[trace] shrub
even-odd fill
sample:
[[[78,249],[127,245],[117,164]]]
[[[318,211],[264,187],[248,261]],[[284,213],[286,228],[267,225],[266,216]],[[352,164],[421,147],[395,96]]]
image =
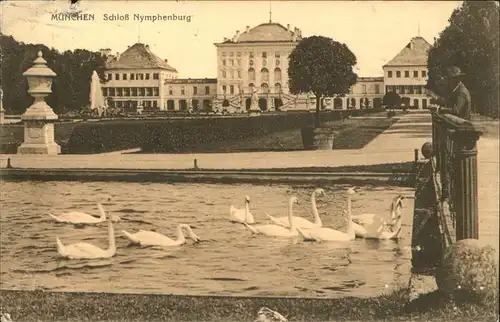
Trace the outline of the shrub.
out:
[[[108,152],[141,147],[143,152],[151,153],[189,151],[189,148],[210,143],[227,140],[236,140],[251,137],[262,136],[278,132],[301,128],[314,123],[313,114],[305,112],[265,114],[257,117],[203,117],[184,119],[176,119],[156,120],[152,119],[136,120],[119,120],[92,122],[78,125],[73,131],[67,146],[68,153],[79,154]],[[323,121],[331,121],[340,120],[341,111],[326,111],[321,113]],[[368,110],[361,110],[343,111],[343,113],[362,115],[377,112],[377,108]]]

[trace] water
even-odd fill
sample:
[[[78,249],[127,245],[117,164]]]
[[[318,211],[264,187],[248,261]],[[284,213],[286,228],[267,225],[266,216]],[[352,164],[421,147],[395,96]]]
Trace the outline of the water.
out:
[[[2,182],[1,221],[1,288],[5,289],[145,293],[293,296],[311,297],[372,296],[389,290],[407,281],[409,270],[413,199],[406,200],[403,239],[396,241],[372,241],[360,239],[351,242],[323,243],[304,242],[298,238],[277,238],[252,235],[243,225],[230,223],[228,219],[229,204],[243,207],[243,195],[252,197],[251,209],[256,221],[267,222],[264,211],[276,216],[286,216],[287,198],[293,194],[298,196],[300,204],[295,206],[294,214],[310,218],[310,194],[316,187],[311,186],[269,185],[236,185],[79,182]],[[77,210],[97,214],[96,202],[105,196],[112,196],[111,201],[103,203],[106,210],[120,216],[123,221],[115,224],[117,255],[111,259],[95,260],[69,260],[58,258],[54,237],[59,236],[64,244],[84,241],[104,248],[108,246],[106,222],[96,226],[76,227],[72,225],[55,223],[46,214]],[[174,238],[176,226],[181,223],[190,224],[195,232],[203,241],[195,244],[190,240],[183,246],[171,248],[143,248],[130,245],[120,230],[132,231],[153,229]],[[353,212],[387,213],[391,198],[399,193],[411,196],[414,190],[400,187],[380,188],[365,186],[353,197]],[[344,186],[326,186],[326,197],[317,197],[317,205],[325,226],[345,230],[346,224],[341,211],[345,207]]]

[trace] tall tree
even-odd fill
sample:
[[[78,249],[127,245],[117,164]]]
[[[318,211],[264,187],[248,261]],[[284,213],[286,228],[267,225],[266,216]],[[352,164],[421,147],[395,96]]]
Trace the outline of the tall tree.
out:
[[[316,98],[316,127],[321,126],[320,113],[320,109],[322,101],[325,97],[338,96],[342,96],[348,93],[350,87],[356,83],[357,75],[352,71],[358,60],[352,52],[345,44],[337,42],[330,38],[319,36],[311,36],[301,40],[290,55],[288,72],[289,80],[289,86],[291,94],[308,93],[313,93]]]
[[[466,74],[464,81],[471,93],[473,108],[478,113],[495,117],[499,117],[499,96],[498,89],[500,85],[499,72],[499,27],[500,13],[498,3],[494,1],[465,1],[459,9],[454,10],[449,20],[449,25],[443,30],[431,49],[428,56],[428,66],[429,72],[428,87],[438,93],[440,85],[436,83],[444,74],[444,69],[450,65],[455,65],[461,68]]]

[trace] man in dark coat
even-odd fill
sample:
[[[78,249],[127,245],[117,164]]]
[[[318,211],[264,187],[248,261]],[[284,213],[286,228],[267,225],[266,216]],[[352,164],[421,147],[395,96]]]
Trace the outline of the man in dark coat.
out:
[[[470,94],[468,90],[462,82],[462,78],[465,74],[461,72],[460,67],[453,66],[446,69],[447,74],[446,76],[447,86],[447,91],[445,99],[445,108],[439,108],[439,113],[446,113],[455,115],[459,117],[467,120],[471,120],[471,98]]]

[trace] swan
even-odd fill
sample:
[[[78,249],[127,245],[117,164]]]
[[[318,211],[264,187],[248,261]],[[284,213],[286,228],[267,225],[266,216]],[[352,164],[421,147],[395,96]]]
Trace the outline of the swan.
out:
[[[316,204],[316,195],[321,195],[322,197],[325,193],[323,189],[319,188],[314,190],[311,196],[311,201],[312,211],[315,218],[315,222],[314,223],[306,219],[297,216],[293,216],[293,220],[295,227],[302,228],[311,228],[322,227],[322,222],[320,217],[318,211]],[[266,214],[271,221],[278,225],[288,228],[290,227],[289,220],[288,216],[280,217],[276,218],[267,214]]]
[[[299,235],[294,225],[293,218],[292,213],[293,215],[293,204],[298,204],[298,200],[296,196],[292,196],[289,200],[288,210],[289,228],[286,228],[282,226],[270,224],[265,225],[261,225],[251,226],[246,223],[243,224],[255,234],[262,234],[267,236],[284,237],[291,237]]]
[[[71,212],[65,213],[59,216],[56,216],[52,214],[49,214],[50,217],[56,221],[61,223],[82,224],[95,224],[107,221],[106,220],[106,213],[101,203],[98,203],[97,206],[99,210],[100,217],[96,217],[86,213],[82,212]],[[117,222],[122,221],[120,217],[115,215],[111,215],[112,222]]]
[[[376,214],[368,213],[357,215],[352,216],[353,225],[356,236],[364,238],[367,234],[367,228],[373,233],[377,232],[386,227],[393,227],[397,222],[397,220],[401,215],[403,207],[403,200],[406,198],[402,195],[397,195],[392,201],[390,208],[389,216],[381,216]]]
[[[352,214],[351,205],[351,197],[357,192],[352,188],[348,188],[346,192],[347,200],[347,219],[348,223],[347,232],[343,232],[330,228],[322,227],[309,229],[297,228],[297,230],[304,240],[323,241],[350,241],[355,239],[355,235],[353,227],[351,218]]]
[[[111,217],[108,217],[108,231],[109,245],[108,249],[102,249],[98,247],[88,243],[78,243],[67,245],[68,246],[63,245],[59,238],[60,237],[56,237],[57,248],[57,252],[63,257],[70,259],[88,259],[109,258],[113,257],[116,253],[116,249],[114,231]]]
[[[150,231],[140,230],[136,233],[132,234],[124,230],[121,232],[134,244],[138,244],[142,246],[178,246],[186,243],[186,239],[183,233],[182,228],[186,229],[188,232],[188,236],[195,242],[200,241],[200,238],[194,233],[189,225],[185,224],[180,224],[177,228],[177,241],[156,232]]]
[[[250,202],[250,198],[249,196],[245,196],[245,207],[246,208],[242,209],[237,208],[232,205],[230,207],[230,221],[240,223],[254,224],[255,223],[254,218],[251,213],[249,207]]]

